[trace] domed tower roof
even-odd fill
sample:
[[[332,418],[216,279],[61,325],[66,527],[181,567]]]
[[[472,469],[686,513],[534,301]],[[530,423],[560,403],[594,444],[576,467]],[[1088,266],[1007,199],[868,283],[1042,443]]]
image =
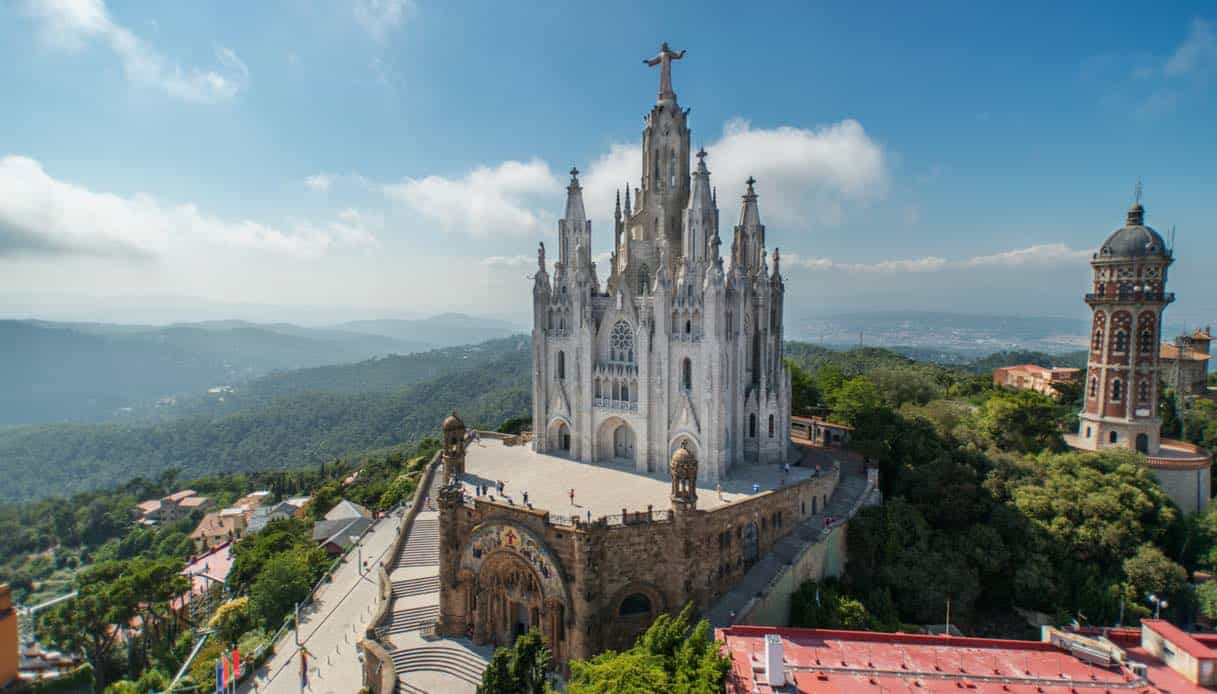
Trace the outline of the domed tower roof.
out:
[[[1144,209],[1138,200],[1128,211],[1126,224],[1112,233],[1099,249],[1098,259],[1134,258],[1141,257],[1160,257],[1169,258],[1171,254],[1162,237],[1156,230],[1144,224]]]
[[[442,423],[442,430],[445,432],[464,430],[465,426],[462,420],[458,416],[454,410]]]

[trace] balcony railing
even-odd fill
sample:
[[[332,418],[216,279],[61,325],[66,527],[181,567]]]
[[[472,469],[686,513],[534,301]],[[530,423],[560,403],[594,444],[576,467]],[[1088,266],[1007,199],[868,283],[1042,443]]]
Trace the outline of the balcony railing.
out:
[[[1089,293],[1085,294],[1085,302],[1090,303],[1138,302],[1157,302],[1170,303],[1175,300],[1175,294],[1171,292],[1119,292],[1113,293],[1109,292],[1103,294]]]
[[[639,412],[638,402],[632,401],[616,400],[609,398],[595,398],[592,405],[596,408],[621,411],[634,412]]]

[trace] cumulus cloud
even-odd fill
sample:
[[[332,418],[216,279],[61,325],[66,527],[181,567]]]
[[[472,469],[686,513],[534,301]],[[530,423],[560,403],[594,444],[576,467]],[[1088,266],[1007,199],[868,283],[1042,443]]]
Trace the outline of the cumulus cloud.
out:
[[[375,243],[375,232],[382,224],[377,218],[368,218],[353,210],[345,210],[332,222],[299,222],[286,229],[245,219],[228,220],[205,214],[194,204],[166,204],[145,193],[127,197],[99,192],[51,177],[38,161],[17,155],[0,158],[0,257],[23,255],[86,255],[145,260],[204,245],[244,251],[258,251],[298,256],[316,256],[335,246]]]
[[[420,178],[407,178],[398,183],[381,186],[382,192],[438,225],[439,229],[481,235],[497,233],[536,234],[553,227],[553,197],[561,188],[561,184],[545,162],[535,158],[527,162],[507,161],[495,166],[479,166],[458,179],[433,175]]]
[[[781,257],[783,266],[814,271],[837,271],[851,273],[920,273],[959,269],[1051,267],[1062,265],[1073,265],[1090,257],[1092,251],[1072,249],[1061,243],[1037,245],[1025,248],[955,260],[950,260],[936,256],[908,259],[892,259],[869,263],[853,263],[839,262],[828,258],[804,257],[795,253],[783,253]]]
[[[850,205],[864,205],[885,196],[888,182],[887,158],[881,145],[872,139],[858,121],[850,119],[815,128],[778,127],[756,129],[746,119],[734,118],[725,123],[720,139],[706,145],[712,184],[720,189],[719,203],[724,225],[732,224],[749,175],[759,179],[756,188],[761,197],[761,218],[768,224],[804,226],[814,223],[839,224]],[[641,150],[639,145],[616,144],[590,165],[584,184],[590,215],[599,216],[612,209],[614,193],[629,180],[631,188],[639,186]]]
[[[133,82],[155,86],[173,97],[192,102],[215,102],[230,99],[243,89],[249,78],[249,69],[231,48],[219,46],[214,51],[217,66],[213,69],[184,68],[169,61],[145,41],[112,18],[103,0],[24,0],[24,9],[38,24],[41,37],[47,45],[65,50],[76,51],[95,41],[107,46],[121,62],[127,78]]]
[[[391,31],[403,23],[411,6],[410,0],[356,0],[352,6],[355,20],[371,37],[377,40],[381,40]]]

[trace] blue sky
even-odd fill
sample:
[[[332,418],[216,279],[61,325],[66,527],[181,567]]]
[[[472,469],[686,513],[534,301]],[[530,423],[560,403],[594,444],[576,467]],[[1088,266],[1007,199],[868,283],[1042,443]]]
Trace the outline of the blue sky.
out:
[[[714,3],[442,3],[402,0],[157,3],[92,0],[14,0],[0,9],[0,314],[133,321],[230,315],[320,323],[353,315],[403,315],[452,310],[528,318],[528,280],[535,242],[553,238],[569,166],[581,168],[598,254],[608,250],[613,189],[638,178],[637,142],[659,76],[641,63],[665,40],[689,53],[674,68],[674,85],[719,189],[726,239],[745,176],[755,174],[770,245],[782,247],[791,307],[800,314],[913,307],[1029,315],[1083,315],[1088,253],[1121,223],[1138,177],[1144,181],[1148,222],[1163,231],[1178,227],[1174,320],[1195,323],[1217,317],[1205,270],[1216,252],[1217,11],[1211,3],[766,4]]]

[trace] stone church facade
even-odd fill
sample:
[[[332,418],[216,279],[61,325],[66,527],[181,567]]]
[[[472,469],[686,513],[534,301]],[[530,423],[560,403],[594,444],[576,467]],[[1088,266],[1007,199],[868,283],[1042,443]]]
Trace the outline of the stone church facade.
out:
[[[664,46],[651,64],[662,65],[660,92],[643,128],[640,186],[619,195],[614,216],[614,243],[606,282],[602,285],[592,255],[591,222],[587,219],[577,170],[572,170],[552,274],[547,267],[544,244],[540,247],[533,291],[533,416],[536,450],[588,462],[621,462],[640,472],[662,471],[673,452],[685,446],[699,459],[701,482],[721,480],[735,462],[785,463],[789,447],[790,375],[782,359],[784,290],[778,249],[768,256],[753,179],[747,182],[726,268],[720,250],[719,213],[704,150],[696,153],[697,164],[691,172],[689,110],[681,108],[671,87],[670,62],[683,56]]]

